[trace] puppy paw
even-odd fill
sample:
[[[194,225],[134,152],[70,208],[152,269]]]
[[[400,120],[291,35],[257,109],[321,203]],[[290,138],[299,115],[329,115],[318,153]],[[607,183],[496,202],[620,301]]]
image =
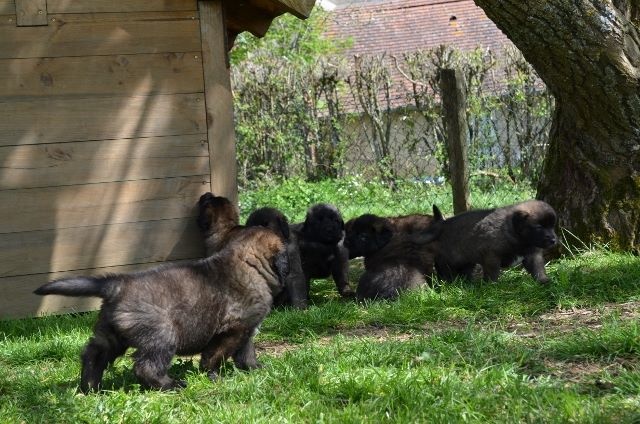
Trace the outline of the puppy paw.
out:
[[[346,286],[339,292],[342,297],[345,298],[354,298],[355,296],[355,292],[351,287],[347,286]]]
[[[172,380],[170,383],[164,384],[158,388],[162,391],[168,391],[179,390],[184,388],[188,386],[187,385],[186,381],[182,380]]]

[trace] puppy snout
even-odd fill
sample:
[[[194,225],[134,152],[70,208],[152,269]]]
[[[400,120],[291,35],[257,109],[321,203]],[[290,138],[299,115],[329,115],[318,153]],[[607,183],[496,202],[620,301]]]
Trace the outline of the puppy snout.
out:
[[[546,236],[544,241],[548,248],[556,244],[557,240],[557,239],[555,236],[551,235],[550,236]]]

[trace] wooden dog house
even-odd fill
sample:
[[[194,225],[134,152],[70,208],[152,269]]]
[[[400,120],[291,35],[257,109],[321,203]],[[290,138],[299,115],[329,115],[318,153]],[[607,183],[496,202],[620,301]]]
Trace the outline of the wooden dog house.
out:
[[[301,18],[308,17],[315,0],[239,0],[0,0],[0,257],[0,318],[15,317],[93,309],[99,305],[99,299],[78,299],[55,296],[38,297],[31,291],[48,280],[71,274],[98,274],[147,268],[157,262],[201,257],[204,252],[194,219],[198,196],[207,191],[236,198],[235,140],[227,52],[237,33],[247,30],[258,36],[264,35],[273,18],[287,11]]]

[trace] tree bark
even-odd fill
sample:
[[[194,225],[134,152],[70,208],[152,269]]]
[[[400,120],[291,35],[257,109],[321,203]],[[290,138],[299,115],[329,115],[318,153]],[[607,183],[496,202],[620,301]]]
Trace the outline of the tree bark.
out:
[[[569,237],[568,241],[577,244],[605,243],[613,248],[640,251],[640,39],[638,27],[640,15],[640,0],[474,0],[521,51],[553,93],[556,103],[548,149],[537,197],[550,203],[557,210],[560,226],[567,229],[581,241]]]

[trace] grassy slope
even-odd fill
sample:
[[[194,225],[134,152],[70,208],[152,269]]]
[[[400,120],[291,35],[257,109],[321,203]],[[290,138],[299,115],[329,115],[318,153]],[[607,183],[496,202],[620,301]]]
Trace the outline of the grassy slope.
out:
[[[213,383],[197,370],[197,361],[186,358],[176,360],[171,372],[185,377],[190,387],[180,392],[163,393],[140,390],[132,374],[130,357],[121,358],[105,375],[106,393],[84,396],[76,393],[79,374],[79,354],[90,333],[95,313],[0,322],[0,422],[296,422],[488,422],[632,422],[640,419],[640,331],[636,311],[640,301],[640,258],[595,249],[553,262],[549,268],[554,284],[543,289],[518,269],[507,271],[497,284],[449,283],[405,294],[396,302],[376,302],[362,306],[338,299],[331,281],[317,281],[314,285],[313,305],[308,311],[276,310],[267,318],[257,338],[260,359],[266,367],[248,374],[228,366],[221,381]],[[263,198],[300,220],[305,210],[294,205],[325,201],[335,202],[348,218],[364,212],[395,214],[427,210],[435,200],[439,205],[449,204],[445,188],[404,187],[393,197],[373,184],[341,183],[344,187],[304,185],[297,193],[291,187],[246,195],[243,199],[243,212],[266,203]],[[475,206],[510,203],[529,195],[517,188],[473,195]],[[361,263],[354,263],[351,280],[355,283]],[[375,206],[368,203],[370,198],[378,199]]]

